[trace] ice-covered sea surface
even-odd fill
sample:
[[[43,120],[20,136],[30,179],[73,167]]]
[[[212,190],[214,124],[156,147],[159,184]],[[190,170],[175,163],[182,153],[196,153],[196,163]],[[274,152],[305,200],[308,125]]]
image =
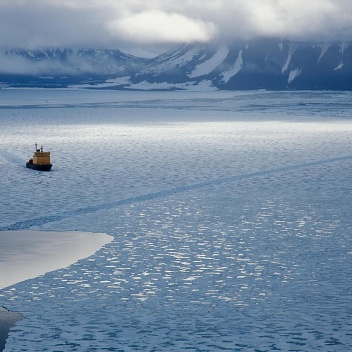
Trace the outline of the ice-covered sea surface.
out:
[[[63,90],[2,90],[0,104],[0,226],[2,230],[38,230],[103,232],[114,236],[114,240],[92,256],[71,266],[13,286],[0,291],[0,305],[22,313],[25,317],[11,333],[5,351],[350,351],[352,345],[352,94],[328,92],[208,92],[134,92]],[[52,152],[53,170],[49,173],[36,172],[23,166],[31,155],[36,141]]]

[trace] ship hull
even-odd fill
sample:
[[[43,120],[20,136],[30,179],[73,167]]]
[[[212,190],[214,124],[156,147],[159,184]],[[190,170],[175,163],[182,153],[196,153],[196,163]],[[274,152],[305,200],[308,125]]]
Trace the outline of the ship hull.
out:
[[[50,171],[52,167],[52,165],[51,164],[47,165],[34,164],[32,163],[27,162],[26,165],[26,167],[32,169],[40,171]]]

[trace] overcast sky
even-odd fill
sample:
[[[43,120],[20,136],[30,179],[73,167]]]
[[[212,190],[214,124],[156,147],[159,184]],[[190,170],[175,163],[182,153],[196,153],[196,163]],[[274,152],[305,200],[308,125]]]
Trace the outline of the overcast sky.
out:
[[[173,45],[185,42],[205,42],[213,39],[248,38],[259,36],[278,36],[290,39],[347,40],[352,41],[352,0],[0,0],[0,47],[35,48],[41,47],[110,48],[122,48],[128,46],[145,46],[159,44]]]

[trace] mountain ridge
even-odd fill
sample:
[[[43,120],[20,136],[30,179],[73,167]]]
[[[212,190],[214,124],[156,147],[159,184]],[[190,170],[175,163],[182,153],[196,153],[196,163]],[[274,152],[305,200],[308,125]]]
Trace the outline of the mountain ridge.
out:
[[[280,90],[352,90],[352,42],[304,42],[292,41],[275,38],[257,38],[246,42],[193,44],[184,44],[151,58],[143,58],[127,54],[117,49],[65,49],[55,48],[31,50],[18,49],[2,50],[0,54],[0,86],[5,87],[76,87],[98,89],[111,89],[174,90],[178,89],[195,90],[250,90],[257,89]]]

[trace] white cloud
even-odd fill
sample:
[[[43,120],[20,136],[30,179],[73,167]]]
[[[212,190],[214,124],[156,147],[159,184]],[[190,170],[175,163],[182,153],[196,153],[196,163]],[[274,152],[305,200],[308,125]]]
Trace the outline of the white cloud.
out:
[[[216,33],[215,25],[211,23],[206,23],[199,20],[195,20],[186,16],[175,13],[166,13],[159,10],[150,10],[132,15],[112,22],[109,26],[113,34],[127,41],[131,41],[153,43],[157,42],[166,43],[175,42],[173,43],[191,42],[195,41],[200,42],[205,42],[213,39]]]
[[[226,38],[245,38],[257,36],[278,36],[293,39],[352,40],[352,7],[351,0],[177,0],[15,0],[0,0],[0,47],[46,47],[55,46],[78,47],[119,47],[127,44],[132,45],[173,44],[179,42],[207,41],[215,37]]]
[[[294,38],[311,38],[328,39],[339,38],[342,36],[351,37],[352,33],[352,28],[351,24],[352,16],[352,4],[347,1],[335,0],[311,0],[307,1],[299,0],[278,0],[276,1],[265,1],[259,6],[251,6],[248,12],[251,12],[249,26],[255,34],[284,36]],[[345,19],[343,17],[347,15]]]

